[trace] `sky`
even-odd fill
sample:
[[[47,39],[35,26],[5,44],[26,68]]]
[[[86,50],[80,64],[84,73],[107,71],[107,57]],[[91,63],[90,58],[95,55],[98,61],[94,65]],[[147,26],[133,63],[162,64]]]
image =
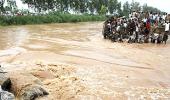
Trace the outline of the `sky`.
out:
[[[149,6],[155,7],[161,10],[162,11],[164,11],[170,13],[170,0],[134,0],[134,2],[138,2],[142,5],[145,3],[147,3],[148,7]],[[127,1],[130,2],[132,2],[132,0],[118,0],[121,1],[123,3]]]
[[[166,12],[170,13],[170,0],[134,0],[134,2],[138,2],[142,5],[145,3],[147,3],[147,5],[158,8],[159,9]],[[20,8],[18,9],[28,8],[27,5],[22,4],[21,0],[16,0],[17,4],[17,6]],[[127,1],[132,2],[132,0],[117,0],[120,1],[123,3]]]
[[[22,3],[21,0],[16,0],[17,5],[19,9],[27,9],[29,7],[27,5]]]

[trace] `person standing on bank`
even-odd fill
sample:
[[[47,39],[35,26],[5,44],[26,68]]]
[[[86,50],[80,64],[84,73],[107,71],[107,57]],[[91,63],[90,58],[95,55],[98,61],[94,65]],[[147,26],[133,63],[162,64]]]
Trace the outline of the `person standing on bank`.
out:
[[[165,45],[168,39],[168,36],[170,28],[170,24],[169,21],[166,21],[165,26],[165,32],[163,36],[163,42],[165,42]]]

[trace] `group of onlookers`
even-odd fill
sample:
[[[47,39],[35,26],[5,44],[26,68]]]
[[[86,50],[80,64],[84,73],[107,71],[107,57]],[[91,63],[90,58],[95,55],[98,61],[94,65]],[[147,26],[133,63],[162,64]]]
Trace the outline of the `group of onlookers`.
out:
[[[135,42],[139,42],[140,43],[144,42],[148,43],[150,41],[153,43],[158,42],[156,43],[166,42],[168,38],[169,29],[170,25],[167,13],[162,14],[158,13],[148,12],[138,12],[132,11],[134,12],[130,13],[128,17],[122,17],[118,18],[114,17],[109,18],[104,24],[104,28],[103,32],[104,38],[108,38],[115,42],[118,41],[123,42],[124,40],[128,40],[129,43]],[[163,28],[164,30],[161,29]]]

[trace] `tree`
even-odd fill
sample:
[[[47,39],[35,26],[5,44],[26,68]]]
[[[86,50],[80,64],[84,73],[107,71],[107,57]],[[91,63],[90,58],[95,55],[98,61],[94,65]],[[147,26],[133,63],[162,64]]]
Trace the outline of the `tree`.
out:
[[[80,5],[79,11],[80,9],[80,13],[86,13],[87,11],[88,4],[88,0],[80,0],[80,1],[79,5],[80,3],[79,7]]]
[[[88,9],[91,14],[94,14],[95,10],[95,8],[94,3],[95,5],[94,0],[89,0],[88,4],[87,2]]]
[[[131,10],[131,8],[129,2],[128,1],[124,3],[123,6],[123,12],[122,12],[124,16],[128,16],[130,14]]]
[[[13,13],[17,8],[16,1],[14,0],[7,0],[8,5],[7,9],[8,7],[8,11],[11,11]]]
[[[4,7],[5,0],[0,0],[0,12],[3,12],[5,10]]]
[[[146,4],[145,3],[142,7],[143,12],[159,12],[157,13],[161,12],[159,9],[149,6]]]
[[[121,8],[121,4],[120,1],[117,5],[117,11],[120,17],[123,16],[123,12]]]
[[[121,5],[121,3],[116,0],[109,0],[108,3],[108,9],[110,14],[114,14],[112,13],[116,12],[121,9],[120,3]]]
[[[141,11],[141,7],[139,2],[132,2],[131,6],[131,10],[134,11]]]
[[[102,15],[106,15],[107,11],[107,7],[103,5],[102,4],[99,14]]]

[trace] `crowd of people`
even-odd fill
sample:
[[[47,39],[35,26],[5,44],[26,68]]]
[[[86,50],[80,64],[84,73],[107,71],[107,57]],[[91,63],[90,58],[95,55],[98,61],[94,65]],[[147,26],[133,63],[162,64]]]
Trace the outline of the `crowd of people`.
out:
[[[105,39],[109,39],[114,42],[121,42],[128,41],[128,43],[150,43],[148,42],[155,43],[166,43],[166,42],[168,39],[168,35],[170,27],[169,18],[167,13],[162,14],[158,13],[148,12],[140,12],[132,11],[134,12],[130,13],[128,17],[122,17],[118,18],[116,17],[112,17],[105,21],[103,29],[103,35]]]

